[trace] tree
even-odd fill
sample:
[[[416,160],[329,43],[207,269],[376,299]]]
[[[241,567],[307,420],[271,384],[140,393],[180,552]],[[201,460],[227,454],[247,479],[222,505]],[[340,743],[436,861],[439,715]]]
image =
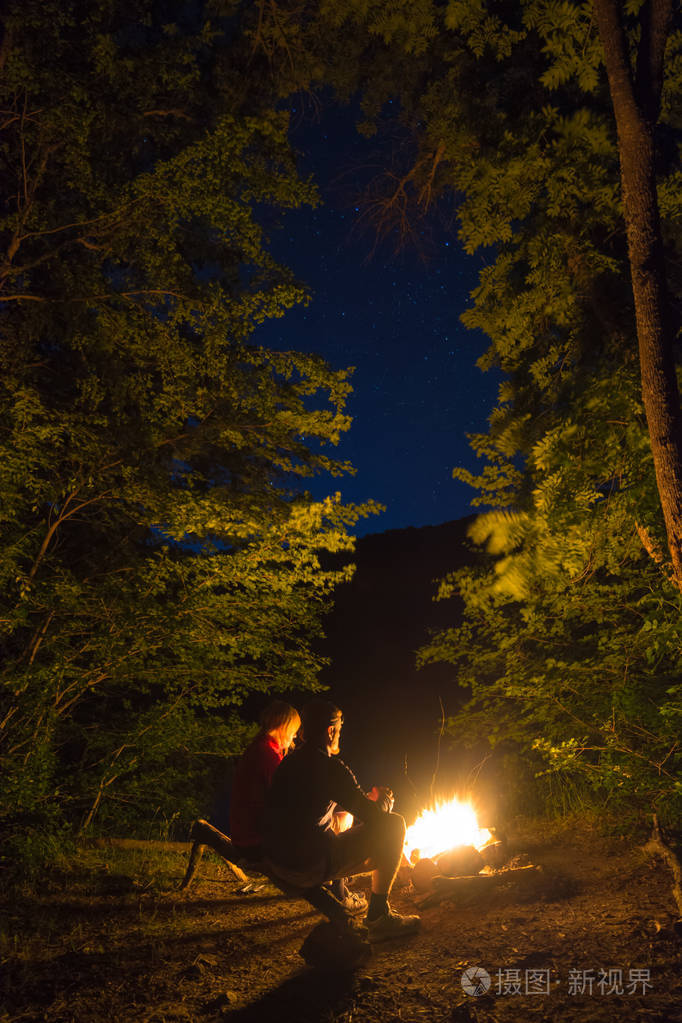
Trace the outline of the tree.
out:
[[[350,423],[343,410],[350,373],[332,370],[318,357],[266,350],[257,344],[257,325],[307,298],[290,273],[269,256],[260,214],[318,201],[312,186],[298,177],[287,139],[288,117],[275,111],[269,90],[244,85],[253,53],[240,28],[240,4],[228,5],[216,16],[170,3],[41,3],[10,3],[2,42],[3,194],[0,277],[2,377],[0,484],[2,703],[0,714],[0,769],[5,814],[48,814],[58,808],[87,825],[96,815],[134,818],[196,802],[193,786],[208,757],[237,751],[245,731],[233,712],[250,693],[315,687],[319,660],[309,644],[341,573],[321,570],[317,552],[349,548],[347,529],[362,510],[342,506],[337,495],[315,504],[304,492],[305,479],[323,471],[336,476],[351,468],[326,453]]]
[[[668,0],[648,0],[640,6],[637,19],[639,31],[634,71],[630,63],[629,44],[622,11],[615,0],[593,0],[617,127],[624,209],[639,347],[642,392],[675,583],[682,589],[682,423],[674,354],[675,331],[668,293],[663,239],[661,234],[656,181],[656,127],[660,111],[666,46],[672,23],[672,3]]]

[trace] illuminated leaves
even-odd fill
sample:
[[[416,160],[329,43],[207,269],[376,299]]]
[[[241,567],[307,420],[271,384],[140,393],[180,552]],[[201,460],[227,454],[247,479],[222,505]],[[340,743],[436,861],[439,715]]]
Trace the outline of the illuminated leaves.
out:
[[[155,5],[139,4],[132,24],[125,5],[96,5],[75,33],[80,7],[49,3],[11,9],[12,43],[2,85],[4,109],[8,110],[1,177],[6,200],[0,225],[5,258],[0,268],[3,320],[0,422],[1,648],[0,767],[8,811],[64,806],[71,820],[89,821],[113,807],[133,818],[147,815],[151,798],[167,805],[205,774],[205,757],[236,752],[245,735],[231,713],[252,693],[315,687],[320,660],[311,647],[335,585],[349,573],[322,568],[321,553],[350,550],[349,526],[372,509],[343,506],[339,495],[315,502],[303,492],[303,482],[323,472],[338,476],[351,468],[332,455],[350,420],[343,409],[350,390],[350,370],[333,371],[317,356],[268,351],[258,344],[257,326],[307,299],[304,288],[269,255],[264,220],[317,198],[313,186],[299,178],[287,138],[288,116],[274,109],[274,96],[242,89],[253,56],[244,37],[206,22],[161,24]]]

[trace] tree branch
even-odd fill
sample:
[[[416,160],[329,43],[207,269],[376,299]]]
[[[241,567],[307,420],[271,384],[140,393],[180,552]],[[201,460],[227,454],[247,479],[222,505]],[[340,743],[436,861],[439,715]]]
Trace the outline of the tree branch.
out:
[[[190,122],[194,119],[184,111],[178,108],[173,108],[171,109],[151,109],[143,112],[143,117],[162,117],[175,116]]]
[[[672,0],[646,0],[641,10],[640,20],[641,34],[637,57],[636,94],[642,114],[653,124],[658,118],[663,81],[665,48],[672,21]]]
[[[96,502],[104,499],[110,495],[110,490],[105,492],[79,504],[67,512],[65,510],[77,492],[68,495],[64,503],[62,512],[54,522],[50,524],[43,540],[28,577],[29,582],[33,580],[38,568],[44,557],[50,542],[54,534],[60,525],[67,519],[78,513],[84,508]]]
[[[599,33],[605,52],[606,65],[612,94],[616,89],[629,117],[640,118],[639,110],[636,97],[631,65],[628,54],[628,45],[619,5],[611,0],[594,0],[594,7]],[[607,39],[610,45],[606,46]]]

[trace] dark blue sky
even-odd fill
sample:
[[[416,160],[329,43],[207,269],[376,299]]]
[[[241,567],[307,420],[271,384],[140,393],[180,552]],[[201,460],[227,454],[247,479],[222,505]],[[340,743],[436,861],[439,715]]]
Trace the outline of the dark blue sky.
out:
[[[261,327],[254,340],[268,346],[320,353],[334,368],[356,366],[348,411],[354,420],[337,453],[354,464],[358,474],[311,487],[316,496],[339,489],[345,502],[361,502],[371,497],[387,506],[384,514],[360,521],[357,534],[433,524],[468,515],[474,491],[452,478],[452,468],[459,464],[480,472],[481,465],[467,444],[466,433],[484,430],[497,390],[497,375],[481,373],[474,363],[487,346],[484,336],[465,329],[459,321],[482,264],[480,258],[466,256],[453,233],[433,225],[426,262],[412,249],[395,256],[387,245],[371,256],[374,240],[370,231],[358,231],[359,214],[349,197],[354,166],[366,166],[370,144],[356,135],[350,115],[332,111],[319,124],[303,125],[294,137],[304,173],[312,173],[320,188],[325,205],[315,210],[306,209],[288,213],[283,227],[271,236],[273,254],[309,286],[313,296],[311,303]]]

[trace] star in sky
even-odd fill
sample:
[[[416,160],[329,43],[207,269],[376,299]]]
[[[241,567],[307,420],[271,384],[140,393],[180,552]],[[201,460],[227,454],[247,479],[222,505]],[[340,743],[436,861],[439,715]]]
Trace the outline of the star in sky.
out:
[[[310,488],[317,498],[340,488],[344,501],[356,503],[372,498],[387,506],[382,516],[360,521],[357,534],[438,523],[470,514],[473,490],[452,478],[452,468],[461,465],[480,473],[481,465],[467,444],[466,433],[483,431],[497,392],[499,374],[483,374],[474,364],[488,346],[484,335],[466,330],[458,318],[469,303],[482,260],[465,255],[454,235],[440,239],[428,263],[412,250],[395,255],[386,249],[370,257],[374,239],[357,231],[358,207],[343,208],[333,185],[341,168],[362,164],[368,142],[355,134],[351,115],[333,110],[324,117],[325,131],[318,125],[306,125],[295,138],[296,148],[303,153],[302,170],[314,175],[325,201],[322,207],[289,212],[285,217],[283,229],[271,235],[273,255],[291,268],[312,289],[312,302],[260,327],[255,340],[265,345],[320,353],[334,368],[356,366],[348,411],[354,424],[340,444],[337,455],[352,462],[358,472],[351,478],[316,481]]]

